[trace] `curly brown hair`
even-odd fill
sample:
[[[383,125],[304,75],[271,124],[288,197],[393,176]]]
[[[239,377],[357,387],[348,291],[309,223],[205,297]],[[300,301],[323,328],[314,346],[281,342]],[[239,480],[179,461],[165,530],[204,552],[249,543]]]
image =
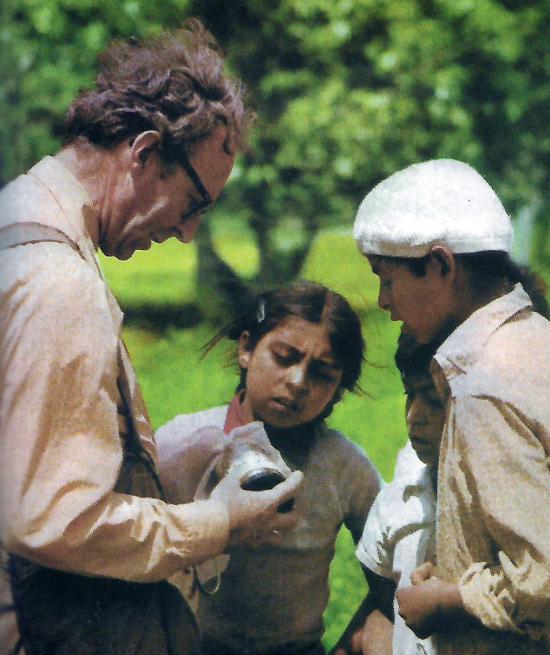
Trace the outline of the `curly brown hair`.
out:
[[[82,92],[73,102],[68,112],[66,122],[66,144],[82,138],[99,147],[112,148],[124,140],[147,130],[157,130],[160,134],[158,153],[166,163],[174,163],[182,153],[189,156],[197,143],[206,138],[221,124],[226,125],[229,133],[224,148],[229,152],[243,147],[251,115],[244,107],[244,87],[240,81],[231,79],[224,74],[224,60],[220,46],[199,20],[187,19],[180,30],[164,33],[156,38],[140,41],[133,38],[126,42],[116,41],[99,57],[100,68],[95,89]]]

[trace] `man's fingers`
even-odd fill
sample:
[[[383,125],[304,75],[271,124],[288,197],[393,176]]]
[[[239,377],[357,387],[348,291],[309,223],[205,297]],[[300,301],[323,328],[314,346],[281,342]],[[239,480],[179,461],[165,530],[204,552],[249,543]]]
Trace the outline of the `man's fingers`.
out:
[[[281,504],[293,498],[298,494],[303,481],[303,473],[300,471],[294,471],[286,480],[280,483],[275,487],[271,491],[276,493],[277,503]]]
[[[262,532],[258,538],[258,542],[262,544],[275,545],[280,545],[283,541],[283,536],[282,532],[278,529],[274,528],[266,532]]]

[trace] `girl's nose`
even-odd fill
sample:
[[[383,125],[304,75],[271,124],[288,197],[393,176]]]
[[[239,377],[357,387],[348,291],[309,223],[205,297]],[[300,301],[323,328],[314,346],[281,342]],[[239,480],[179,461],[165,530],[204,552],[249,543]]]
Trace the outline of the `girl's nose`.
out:
[[[290,387],[300,390],[305,389],[307,381],[307,373],[306,368],[303,364],[298,364],[291,367],[288,371],[287,381]]]

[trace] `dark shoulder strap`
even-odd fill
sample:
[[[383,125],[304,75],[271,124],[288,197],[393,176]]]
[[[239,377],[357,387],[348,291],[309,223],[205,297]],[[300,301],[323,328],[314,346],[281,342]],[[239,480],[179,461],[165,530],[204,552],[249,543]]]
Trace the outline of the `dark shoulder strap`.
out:
[[[31,244],[41,242],[53,242],[64,243],[68,245],[80,255],[84,259],[83,253],[75,241],[62,231],[56,228],[36,222],[21,222],[8,225],[0,229],[0,250],[11,248],[21,245]]]

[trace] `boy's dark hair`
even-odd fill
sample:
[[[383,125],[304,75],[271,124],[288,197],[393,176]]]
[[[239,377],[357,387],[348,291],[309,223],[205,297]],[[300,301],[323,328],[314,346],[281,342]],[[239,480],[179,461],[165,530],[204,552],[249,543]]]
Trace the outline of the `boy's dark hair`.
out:
[[[429,374],[429,370],[431,362],[440,343],[440,339],[437,339],[425,344],[420,344],[412,337],[405,333],[401,332],[394,358],[397,367],[400,373],[402,378]]]
[[[550,319],[550,307],[545,295],[547,291],[547,287],[543,279],[528,267],[516,264],[511,258],[509,254],[503,251],[481,251],[483,252],[456,254],[454,256],[457,262],[461,263],[470,275],[470,283],[474,292],[482,293],[492,286],[504,280],[511,284],[521,283],[524,289],[530,297],[535,311],[545,317]],[[431,256],[430,254],[420,258],[389,257],[371,256],[372,259],[384,259],[398,265],[406,266],[416,277],[422,277],[426,275],[427,265]]]
[[[351,391],[358,390],[358,382],[366,349],[358,316],[344,297],[320,284],[308,281],[301,281],[290,285],[275,288],[261,294],[231,323],[225,327],[206,345],[205,350],[209,350],[223,338],[238,341],[244,330],[249,333],[248,348],[252,351],[259,341],[268,333],[289,317],[297,317],[316,324],[322,323],[327,329],[334,356],[343,368],[341,387]],[[238,389],[244,388],[246,381],[246,371],[241,369],[241,377]]]
[[[206,138],[221,124],[227,126],[228,136],[225,146],[228,151],[243,145],[250,116],[245,110],[243,101],[244,91],[241,84],[226,77],[223,71],[223,55],[214,38],[197,19],[188,19],[180,30],[163,34],[156,38],[140,41],[114,42],[99,58],[101,69],[97,77],[95,90],[84,91],[74,100],[68,111],[66,122],[66,144],[82,138],[97,146],[109,148],[144,131],[155,130],[160,133],[159,156],[168,164],[176,162],[182,154],[189,156],[197,143]]]

